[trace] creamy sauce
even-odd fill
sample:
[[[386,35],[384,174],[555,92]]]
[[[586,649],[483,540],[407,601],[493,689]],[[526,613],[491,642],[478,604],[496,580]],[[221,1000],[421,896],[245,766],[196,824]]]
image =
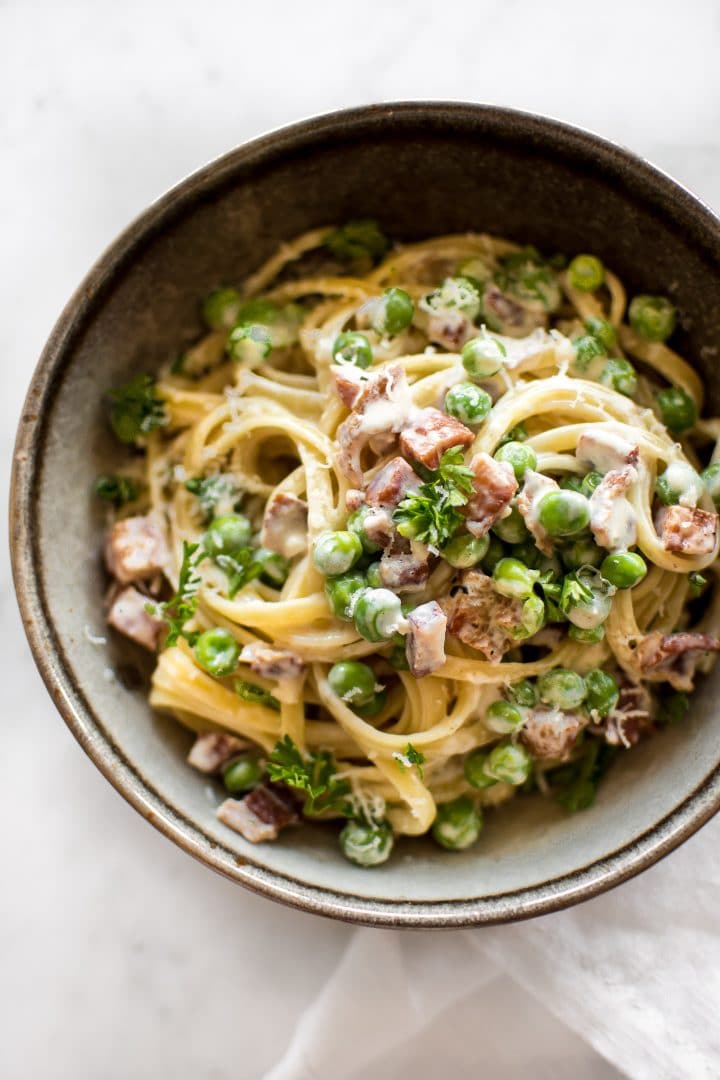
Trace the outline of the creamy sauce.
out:
[[[678,504],[685,507],[695,508],[704,492],[704,486],[696,471],[687,463],[680,461],[669,463],[664,475],[670,489],[679,493]]]

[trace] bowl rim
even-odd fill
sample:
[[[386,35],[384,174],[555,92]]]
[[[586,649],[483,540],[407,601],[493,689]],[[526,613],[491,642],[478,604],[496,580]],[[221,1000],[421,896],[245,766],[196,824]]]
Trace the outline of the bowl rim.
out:
[[[720,220],[708,206],[671,177],[632,152],[587,130],[529,112],[471,102],[430,100],[363,105],[321,114],[270,131],[225,153],[178,182],[132,221],[98,258],[63,309],[39,358],[20,416],[14,452],[10,492],[10,549],[15,590],[25,632],[36,664],[51,697],[77,741],[112,785],[144,818],[185,851],[210,868],[260,894],[303,911],[376,927],[456,928],[512,922],[559,910],[607,891],[645,869],[685,841],[720,809],[720,763],[668,814],[643,833],[607,855],[569,873],[535,885],[491,896],[449,901],[412,901],[369,898],[306,883],[267,869],[210,839],[192,822],[169,805],[111,740],[66,662],[43,590],[39,541],[31,526],[33,505],[38,490],[49,409],[72,346],[108,288],[136,254],[182,211],[229,179],[239,167],[263,163],[326,138],[383,129],[395,119],[443,123],[464,120],[499,129],[517,124],[539,140],[560,139],[570,148],[616,170],[623,169],[652,186],[653,199],[693,217],[715,255],[720,249]]]

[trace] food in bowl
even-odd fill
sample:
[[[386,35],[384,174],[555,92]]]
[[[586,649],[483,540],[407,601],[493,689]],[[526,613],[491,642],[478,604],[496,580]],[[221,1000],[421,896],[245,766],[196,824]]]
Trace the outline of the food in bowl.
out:
[[[159,654],[149,700],[198,733],[188,761],[201,772],[221,776],[229,795],[217,810],[221,820],[253,843],[271,840],[303,817],[334,822],[343,854],[360,866],[377,866],[390,856],[395,836],[430,834],[446,850],[463,850],[479,840],[485,807],[496,807],[520,791],[538,790],[572,811],[587,808],[612,758],[684,715],[696,675],[709,669],[719,648],[720,594],[717,588],[720,419],[701,419],[704,387],[692,367],[669,346],[678,314],[665,297],[639,295],[628,304],[622,282],[594,255],[550,256],[485,234],[462,234],[394,247],[372,221],[312,231],[287,244],[241,286],[221,285],[202,304],[207,333],[158,375],[144,374],[110,393],[110,422],[120,441],[143,452],[97,483],[97,493],[114,507],[105,550],[112,584],[107,620],[115,629]]]

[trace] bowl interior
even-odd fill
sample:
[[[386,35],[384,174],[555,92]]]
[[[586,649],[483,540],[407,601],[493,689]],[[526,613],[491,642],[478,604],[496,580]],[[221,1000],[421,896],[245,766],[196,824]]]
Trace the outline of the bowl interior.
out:
[[[32,562],[38,596],[35,630],[55,696],[84,743],[109,775],[147,814],[204,860],[254,886],[338,915],[358,911],[379,920],[450,922],[448,903],[462,922],[526,914],[591,892],[626,875],[688,827],[688,810],[676,824],[673,814],[692,792],[701,792],[690,817],[698,819],[713,810],[716,792],[708,778],[717,765],[720,719],[715,705],[720,675],[706,680],[693,700],[689,720],[624,756],[601,788],[593,810],[570,817],[540,799],[521,799],[488,818],[483,841],[467,853],[449,855],[424,842],[401,843],[391,863],[370,873],[351,866],[339,855],[332,830],[309,827],[290,832],[279,844],[253,847],[218,822],[214,813],[221,791],[184,764],[191,737],[170,719],[151,713],[144,699],[150,665],[140,651],[112,636],[106,646],[91,643],[92,634],[104,634],[102,611],[105,582],[99,554],[103,521],[89,494],[95,475],[116,463],[118,448],[106,431],[102,401],[106,389],[177,354],[199,330],[198,299],[220,282],[240,282],[282,241],[310,227],[365,216],[377,218],[392,237],[410,239],[469,229],[493,232],[553,252],[591,251],[604,258],[632,290],[671,292],[682,314],[682,347],[706,377],[710,410],[720,407],[712,344],[719,331],[718,227],[711,215],[667,179],[622,152],[583,134],[526,116],[472,107],[440,106],[369,109],[292,128],[231,154],[175,190],[126,233],[100,263],[62,318],[35,386],[39,412],[25,413],[36,455],[26,472],[32,481],[19,512],[32,517],[31,550],[16,553],[16,561]]]

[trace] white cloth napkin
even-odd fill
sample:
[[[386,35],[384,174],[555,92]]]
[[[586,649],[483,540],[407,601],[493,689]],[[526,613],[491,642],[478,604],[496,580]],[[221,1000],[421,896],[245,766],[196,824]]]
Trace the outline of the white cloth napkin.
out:
[[[703,1080],[720,1076],[720,908],[718,904],[720,820],[716,820],[662,863],[611,892],[576,908],[520,924],[463,931],[410,932],[358,929],[323,991],[308,1007],[283,1058],[265,1080],[323,1080],[327,1077],[389,1079],[488,1076],[493,1080],[521,1075],[520,1069],[532,1068],[534,1080],[598,1080],[625,1075],[642,1080]]]

